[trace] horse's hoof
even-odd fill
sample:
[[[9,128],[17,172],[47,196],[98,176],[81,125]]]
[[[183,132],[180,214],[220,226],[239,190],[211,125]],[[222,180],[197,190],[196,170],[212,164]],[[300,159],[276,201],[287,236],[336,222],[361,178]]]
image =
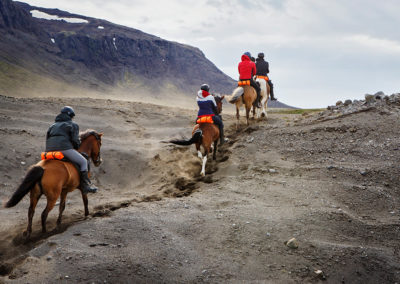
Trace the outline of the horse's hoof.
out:
[[[262,112],[261,117],[265,117],[265,113],[263,113]]]
[[[28,236],[28,232],[26,231],[23,232],[23,237],[27,237]]]

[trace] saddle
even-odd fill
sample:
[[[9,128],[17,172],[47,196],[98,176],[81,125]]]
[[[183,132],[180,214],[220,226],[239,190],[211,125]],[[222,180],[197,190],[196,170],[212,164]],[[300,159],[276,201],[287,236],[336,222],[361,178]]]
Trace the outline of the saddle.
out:
[[[245,80],[241,81],[238,81],[238,85],[239,87],[246,86],[246,85],[250,86],[250,80]]]
[[[77,164],[73,162],[64,156],[62,152],[57,151],[53,151],[51,152],[42,152],[41,155],[41,160],[57,160],[65,162],[69,162],[73,164],[78,171],[79,173],[80,171],[80,166]],[[84,157],[85,157],[88,162],[88,171],[90,171],[90,161],[88,156],[86,153],[80,152],[80,154]]]
[[[205,116],[201,117],[198,117],[198,119],[196,121],[197,124],[204,123],[211,123],[212,125],[213,121],[212,116]]]

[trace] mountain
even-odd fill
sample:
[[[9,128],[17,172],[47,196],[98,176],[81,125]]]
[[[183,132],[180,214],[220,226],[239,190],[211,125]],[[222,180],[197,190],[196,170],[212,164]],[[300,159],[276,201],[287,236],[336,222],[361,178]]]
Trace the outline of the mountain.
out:
[[[198,48],[166,40],[143,32],[139,30],[122,26],[103,20],[70,13],[56,9],[49,9],[31,6],[25,3],[8,0],[0,0],[0,93],[4,95],[24,97],[41,96],[39,97],[83,96],[135,100],[143,100],[151,102],[160,101],[174,105],[183,101],[192,102],[194,94],[202,83],[210,84],[212,92],[229,94],[236,86],[236,82],[217,68]],[[278,102],[271,102],[271,107],[290,107]]]
[[[192,95],[204,83],[208,83],[215,92],[230,92],[235,86],[235,81],[219,70],[198,48],[162,39],[135,29],[114,24],[107,21],[69,13],[55,9],[33,7],[25,3],[0,0],[0,31],[2,39],[0,43],[0,93],[7,95],[28,96],[29,92],[38,95],[46,93],[65,94],[73,92],[91,92],[109,95],[119,93],[127,97],[142,94],[158,97],[163,95],[174,94]]]

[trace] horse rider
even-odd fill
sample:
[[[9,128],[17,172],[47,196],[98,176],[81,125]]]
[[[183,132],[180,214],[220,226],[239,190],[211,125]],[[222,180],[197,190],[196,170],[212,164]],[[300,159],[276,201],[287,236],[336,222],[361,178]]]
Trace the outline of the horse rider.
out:
[[[76,150],[80,147],[79,130],[79,125],[72,121],[72,120],[75,115],[73,108],[69,106],[65,106],[61,109],[61,113],[56,116],[55,121],[48,129],[46,137],[46,152],[53,151],[59,151],[69,160],[74,163],[79,165],[80,169],[80,187],[83,193],[95,193],[98,189],[90,182],[88,175],[88,160]]]
[[[197,103],[199,107],[198,114],[198,118],[204,117],[207,116],[211,116],[214,124],[218,126],[220,133],[220,145],[224,144],[227,140],[224,136],[224,127],[221,116],[218,114],[217,105],[214,96],[209,93],[209,86],[206,84],[202,84],[200,89],[197,94]]]
[[[269,78],[267,74],[269,73],[269,64],[268,62],[264,60],[264,52],[263,54],[262,52],[258,54],[258,58],[256,60],[256,71],[257,69],[256,75],[265,76],[266,76]],[[266,81],[269,84],[270,88],[271,101],[272,100],[274,101],[277,100],[274,96],[273,85],[270,79]]]
[[[261,97],[260,92],[261,90],[258,84],[253,80],[253,76],[256,75],[257,70],[256,67],[255,63],[251,60],[252,56],[251,56],[250,52],[245,52],[241,57],[241,61],[238,66],[238,70],[240,75],[239,80],[242,81],[246,80],[250,80],[250,85],[255,89],[257,93],[257,97],[255,103],[254,101],[254,106],[261,107],[261,105],[260,101]]]

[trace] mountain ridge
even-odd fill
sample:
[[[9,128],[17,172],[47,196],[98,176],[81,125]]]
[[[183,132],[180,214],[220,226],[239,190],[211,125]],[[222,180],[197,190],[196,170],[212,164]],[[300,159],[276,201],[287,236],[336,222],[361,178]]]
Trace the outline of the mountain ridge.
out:
[[[208,83],[214,92],[229,93],[235,88],[236,82],[216,67],[199,48],[163,39],[136,29],[115,24],[105,20],[75,14],[60,10],[31,6],[26,3],[8,0],[0,0],[0,29],[6,40],[0,43],[0,93],[7,95],[28,96],[34,93],[38,96],[54,95],[65,96],[77,96],[82,93],[91,96],[132,99],[142,96],[157,99],[171,100],[176,98],[180,100],[191,99],[201,84]],[[50,20],[31,16],[33,10],[53,17],[63,18],[66,20]],[[65,21],[72,18],[82,19],[82,23],[72,23]]]

